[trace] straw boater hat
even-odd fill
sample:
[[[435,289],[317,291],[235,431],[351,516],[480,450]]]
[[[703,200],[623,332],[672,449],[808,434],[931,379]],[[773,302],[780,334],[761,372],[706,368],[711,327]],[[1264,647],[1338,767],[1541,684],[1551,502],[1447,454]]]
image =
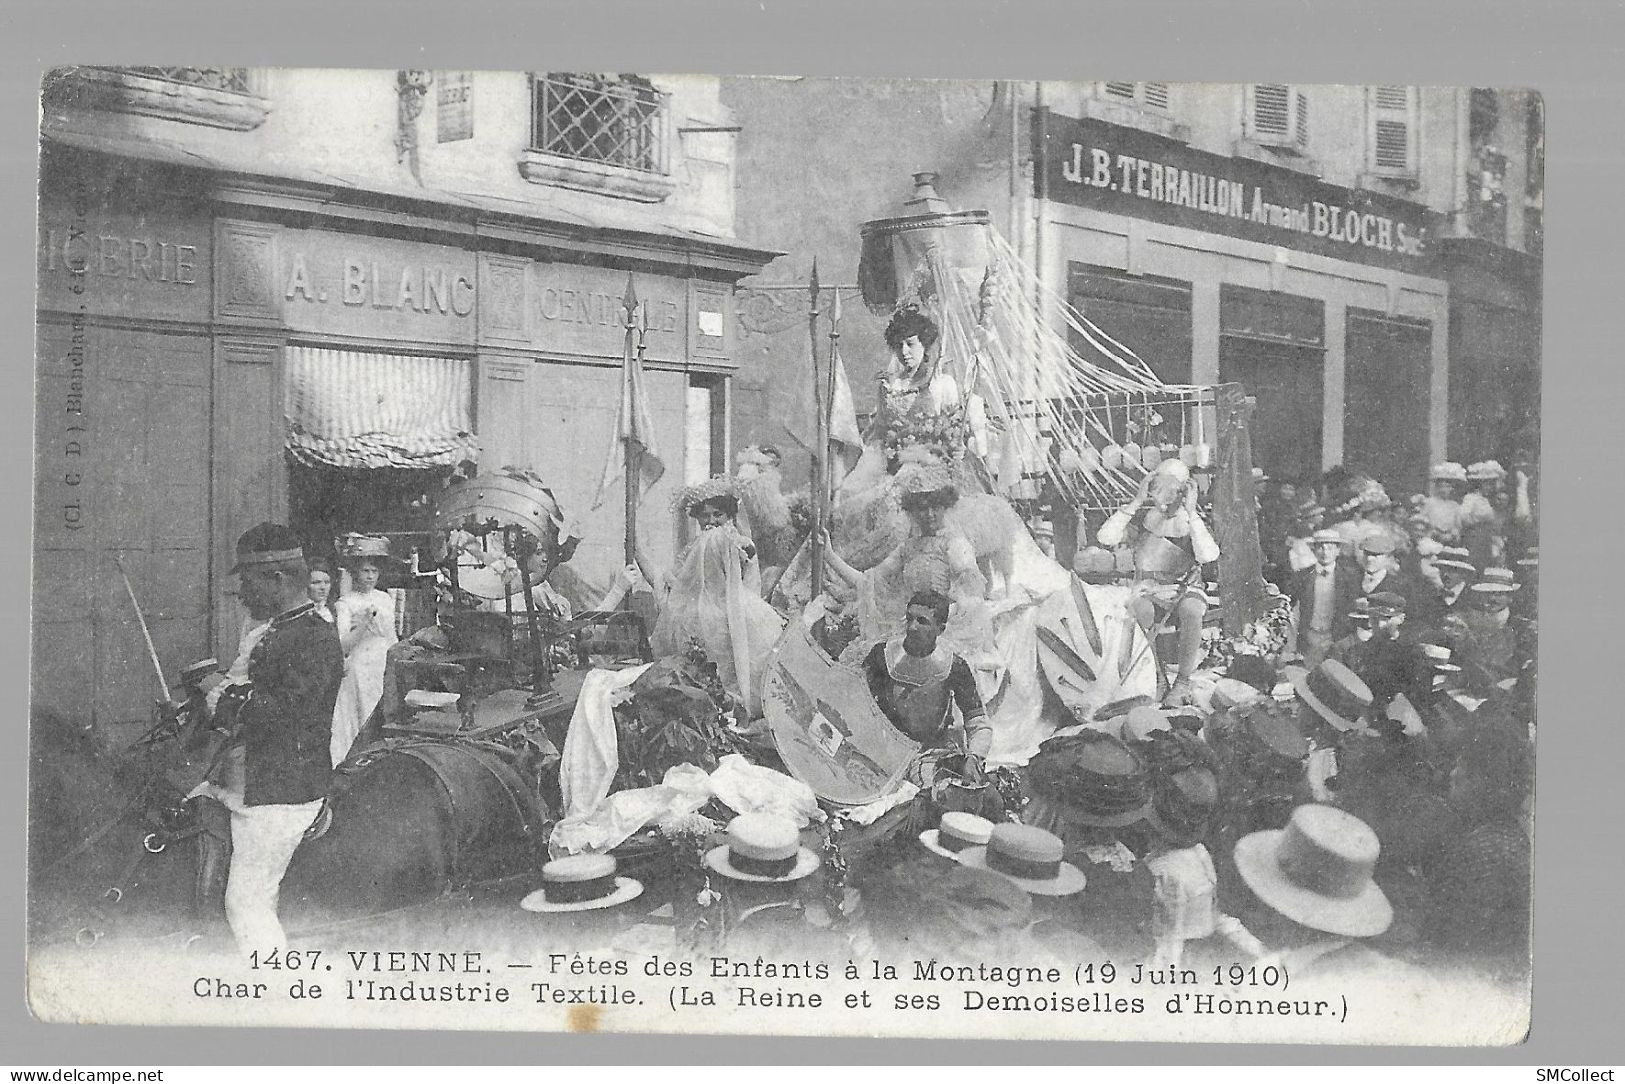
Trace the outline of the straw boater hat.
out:
[[[1342,537],[1337,531],[1330,528],[1323,528],[1315,531],[1310,540],[1311,547],[1326,544],[1333,544],[1341,546],[1343,541]]]
[[[684,515],[694,516],[701,505],[714,502],[730,515],[737,515],[739,504],[739,488],[735,479],[726,475],[719,475],[685,488],[678,493],[674,501],[675,510]]]
[[[1467,479],[1471,481],[1487,481],[1500,480],[1506,478],[1506,471],[1498,461],[1492,459],[1471,464],[1467,469]]]
[[[1538,546],[1533,545],[1526,548],[1522,556],[1516,560],[1515,564],[1520,568],[1525,569],[1538,569]]]
[[[1084,889],[1086,882],[1083,872],[1075,866],[1062,860],[1063,844],[1060,838],[1040,828],[1014,823],[1002,823],[993,828],[987,845],[969,848],[961,853],[959,860],[962,865],[999,874],[1030,894],[1045,896],[1064,896],[1076,894]]]
[[[814,852],[800,845],[800,837],[795,822],[784,816],[765,813],[753,813],[736,816],[727,829],[727,842],[705,854],[704,863],[712,871],[730,879],[758,883],[788,882],[803,879],[820,867],[820,859]]]
[[[304,559],[304,555],[299,536],[286,526],[263,521],[242,534],[236,544],[236,561],[227,575],[235,575],[249,568],[272,566]]]
[[[1436,569],[1445,568],[1472,574],[1476,573],[1476,568],[1471,561],[1470,551],[1461,547],[1444,547],[1433,560],[1433,564]]]
[[[1327,660],[1296,678],[1293,683],[1298,696],[1323,719],[1340,732],[1365,728],[1365,715],[1372,703],[1372,694],[1365,682],[1344,664],[1335,660]]]
[[[982,817],[959,811],[949,811],[942,815],[938,828],[927,830],[919,836],[920,842],[929,850],[944,857],[955,860],[968,848],[987,845],[994,826],[992,822]]]
[[[1441,674],[1445,673],[1460,672],[1461,667],[1451,662],[1452,650],[1444,645],[1424,642],[1420,645],[1423,655],[1427,658],[1432,669],[1436,672]]]
[[[1382,890],[1371,878],[1381,848],[1376,835],[1367,824],[1345,811],[1324,805],[1303,805],[1294,810],[1285,829],[1256,832],[1242,838],[1233,851],[1238,872],[1251,890],[1269,907],[1304,927],[1347,937],[1371,937],[1386,931],[1393,921],[1393,908]]]
[[[1520,588],[1511,569],[1499,568],[1486,568],[1482,574],[1479,581],[1471,585],[1471,591],[1483,594],[1517,592]]]
[[[644,885],[636,879],[617,875],[617,862],[611,855],[579,854],[548,861],[542,868],[542,887],[524,897],[520,905],[525,910],[538,913],[559,913],[598,910],[620,905],[641,896]]]
[[[1466,467],[1452,460],[1433,465],[1430,475],[1430,480],[1441,481],[1465,482],[1468,476]]]

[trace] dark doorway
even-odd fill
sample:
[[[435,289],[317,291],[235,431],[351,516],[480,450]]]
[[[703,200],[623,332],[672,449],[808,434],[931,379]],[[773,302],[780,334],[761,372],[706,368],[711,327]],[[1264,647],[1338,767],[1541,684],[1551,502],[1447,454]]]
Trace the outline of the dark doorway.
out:
[[[1318,300],[1227,285],[1221,288],[1220,380],[1241,383],[1247,394],[1257,400],[1251,428],[1252,461],[1276,480],[1317,479],[1322,469],[1324,349],[1324,307]]]
[[[1424,490],[1428,471],[1432,334],[1428,322],[1388,318],[1373,312],[1350,309],[1347,316],[1344,416],[1344,464],[1353,470],[1368,474],[1382,483],[1394,499]]]

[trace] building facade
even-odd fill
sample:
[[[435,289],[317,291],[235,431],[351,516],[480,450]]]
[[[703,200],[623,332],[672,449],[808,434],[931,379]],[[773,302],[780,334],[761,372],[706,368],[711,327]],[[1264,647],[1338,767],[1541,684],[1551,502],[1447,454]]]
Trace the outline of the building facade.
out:
[[[54,73],[46,84],[39,249],[33,704],[109,734],[141,720],[158,689],[123,580],[139,597],[166,673],[207,655],[231,659],[241,621],[226,574],[237,534],[264,518],[292,523],[317,550],[348,530],[390,534],[400,557],[421,546],[433,495],[460,464],[532,469],[548,481],[586,535],[573,563],[587,580],[604,582],[621,560],[621,499],[591,507],[615,436],[628,274],[647,315],[645,382],[665,474],[646,502],[645,548],[656,566],[673,557],[667,504],[678,486],[722,469],[728,458],[728,397],[735,360],[733,285],[775,255],[735,239],[732,203],[735,129],[712,80],[570,73],[83,68]]]
[[[792,292],[813,257],[852,284],[861,222],[899,212],[911,172],[935,171],[937,190],[956,208],[982,208],[1048,287],[1137,353],[1169,382],[1241,381],[1255,399],[1253,458],[1278,478],[1308,478],[1338,463],[1370,473],[1407,493],[1419,489],[1433,460],[1516,456],[1538,447],[1541,167],[1539,98],[1528,92],[1462,88],[1125,83],[981,84],[853,80],[724,80],[723,99],[741,120],[738,214],[741,229],[789,254],[744,291],[739,439],[784,439],[778,417],[805,414],[805,295]],[[856,310],[841,336],[861,404],[883,355],[877,329],[885,317]]]

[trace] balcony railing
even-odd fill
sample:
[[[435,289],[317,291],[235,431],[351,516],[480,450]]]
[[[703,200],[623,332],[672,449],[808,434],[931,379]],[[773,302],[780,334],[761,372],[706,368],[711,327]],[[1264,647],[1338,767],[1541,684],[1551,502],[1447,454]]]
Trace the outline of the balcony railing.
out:
[[[123,71],[176,83],[242,94],[251,93],[248,68],[204,67],[126,67],[112,70]]]
[[[562,73],[533,78],[532,148],[543,153],[662,176],[669,172],[669,144],[667,136],[668,96],[636,77],[607,78],[603,76]]]

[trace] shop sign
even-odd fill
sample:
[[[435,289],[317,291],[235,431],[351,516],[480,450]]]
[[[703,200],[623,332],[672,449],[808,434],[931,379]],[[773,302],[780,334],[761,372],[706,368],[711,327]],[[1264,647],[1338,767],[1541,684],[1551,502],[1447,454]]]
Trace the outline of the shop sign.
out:
[[[1428,242],[1432,213],[1424,206],[1382,194],[1343,188],[1287,168],[1195,150],[1173,139],[1092,119],[1075,119],[1041,110],[1037,122],[1043,166],[1037,173],[1037,194],[1041,198],[1352,260],[1430,274]]]
[[[626,271],[566,264],[537,264],[535,298],[537,346],[546,351],[620,358],[624,350],[625,332],[624,296],[627,282]],[[653,360],[682,361],[686,355],[688,325],[687,282],[662,276],[634,274],[634,290],[646,316],[645,357]]]
[[[37,265],[40,307],[98,314],[119,314],[182,319],[203,319],[208,305],[209,237],[208,223],[161,214],[114,211],[85,202],[76,207],[71,199],[67,204],[50,204],[43,207],[38,238]]]
[[[442,71],[436,73],[435,86],[437,143],[445,143],[471,139],[474,134],[474,94],[473,71]]]
[[[474,337],[477,281],[474,256],[460,249],[391,239],[332,234],[317,231],[289,230],[282,233],[279,289],[286,325],[291,329],[380,337],[393,336],[416,337],[431,341],[472,342]]]

